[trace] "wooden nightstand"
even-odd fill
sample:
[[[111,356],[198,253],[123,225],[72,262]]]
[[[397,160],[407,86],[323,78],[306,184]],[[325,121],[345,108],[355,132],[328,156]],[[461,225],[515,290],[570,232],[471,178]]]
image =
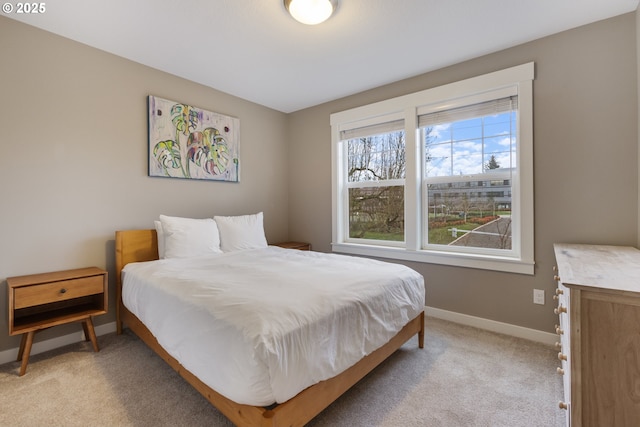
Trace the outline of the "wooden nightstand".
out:
[[[99,350],[91,317],[107,313],[108,298],[107,293],[108,285],[107,272],[96,267],[78,269],[7,278],[9,310],[9,335],[23,334],[17,360],[22,360],[20,376],[25,374],[35,332],[54,326],[74,322],[82,322],[86,340],[92,342],[95,352]]]
[[[310,251],[311,249],[311,245],[310,243],[298,242],[283,242],[279,243],[276,243],[275,246],[278,246],[284,248],[290,249],[294,249]]]

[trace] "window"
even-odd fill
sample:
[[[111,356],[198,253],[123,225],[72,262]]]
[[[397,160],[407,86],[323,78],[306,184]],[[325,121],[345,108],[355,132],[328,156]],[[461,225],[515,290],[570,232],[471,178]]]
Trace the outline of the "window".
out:
[[[362,241],[384,241],[386,245],[404,241],[404,205],[405,155],[406,151],[404,123],[402,119],[342,132],[340,136],[346,146],[346,170],[345,174],[346,208],[348,214],[347,229],[348,239],[358,239]]]
[[[517,142],[517,95],[476,104],[424,114],[418,117],[421,140],[424,144],[423,191],[423,228],[425,232],[422,247],[438,249],[438,245],[472,247],[490,249],[512,249],[511,206],[511,174],[517,170],[516,152]],[[490,191],[479,192],[471,191],[470,178],[478,185],[491,187]]]
[[[332,114],[333,218],[333,251],[400,259],[533,274],[533,195],[532,86],[534,63],[520,66],[339,113]]]

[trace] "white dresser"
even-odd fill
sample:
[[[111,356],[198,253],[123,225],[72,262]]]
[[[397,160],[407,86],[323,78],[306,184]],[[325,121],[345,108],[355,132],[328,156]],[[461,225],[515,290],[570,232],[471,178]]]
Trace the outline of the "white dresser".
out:
[[[564,399],[560,404],[561,410],[566,410],[567,424],[574,427],[629,426],[640,426],[640,250],[630,247],[568,244],[554,244],[557,266],[555,278],[558,284],[555,299],[559,302],[555,310],[560,317],[556,330],[560,338],[558,345],[560,364],[558,371],[564,378]]]

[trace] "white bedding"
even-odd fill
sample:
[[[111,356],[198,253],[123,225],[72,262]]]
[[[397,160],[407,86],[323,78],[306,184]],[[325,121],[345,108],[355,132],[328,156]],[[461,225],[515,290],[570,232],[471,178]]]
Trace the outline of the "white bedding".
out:
[[[423,277],[412,269],[401,265],[354,257],[271,247],[186,259],[170,259],[128,264],[123,270],[123,304],[144,323],[165,350],[208,386],[237,403],[261,406],[284,402],[309,386],[340,373],[385,343],[424,309],[425,294]]]

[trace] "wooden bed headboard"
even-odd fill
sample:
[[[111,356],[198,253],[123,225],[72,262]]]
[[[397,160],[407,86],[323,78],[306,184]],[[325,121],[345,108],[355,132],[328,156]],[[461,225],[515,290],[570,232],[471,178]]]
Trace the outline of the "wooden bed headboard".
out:
[[[115,238],[115,247],[116,257],[115,261],[116,267],[116,276],[118,284],[122,283],[120,275],[123,267],[130,262],[139,262],[159,259],[158,250],[157,234],[155,229],[143,229],[141,230],[130,230],[116,231]]]
[[[157,234],[155,229],[142,229],[140,230],[130,230],[116,231],[115,236],[115,255],[116,277],[116,300],[117,333],[121,335],[123,326],[122,317],[122,287],[121,272],[125,265],[132,262],[138,262],[149,261],[159,259],[158,251]]]

